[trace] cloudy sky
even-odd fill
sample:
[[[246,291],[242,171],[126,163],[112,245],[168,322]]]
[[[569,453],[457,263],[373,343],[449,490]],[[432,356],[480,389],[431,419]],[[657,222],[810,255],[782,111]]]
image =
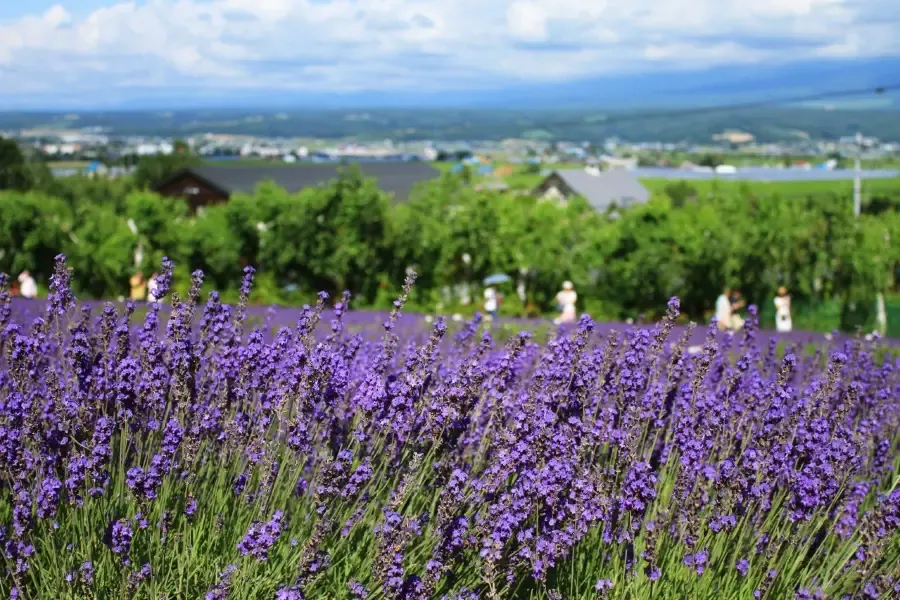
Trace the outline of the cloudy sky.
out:
[[[548,84],[615,73],[783,62],[787,60],[830,60],[900,55],[900,3],[896,0],[197,0],[74,0],[58,3],[47,0],[0,0],[0,108],[30,103],[57,104],[66,98],[115,97],[143,94],[207,92],[276,91],[327,93],[373,90],[401,94],[408,90],[485,89],[500,85]]]

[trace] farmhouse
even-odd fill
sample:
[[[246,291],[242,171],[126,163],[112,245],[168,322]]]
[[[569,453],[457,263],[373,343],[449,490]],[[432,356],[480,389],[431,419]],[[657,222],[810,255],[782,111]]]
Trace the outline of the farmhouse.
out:
[[[534,195],[542,199],[563,204],[575,196],[582,196],[597,212],[604,213],[616,207],[621,208],[647,202],[651,195],[632,172],[621,169],[601,171],[591,166],[583,170],[573,169],[553,171],[534,191]]]
[[[258,166],[222,165],[205,165],[186,168],[159,182],[152,188],[159,194],[172,197],[183,197],[188,201],[192,213],[204,206],[226,202],[233,193],[252,193],[259,183],[268,180],[290,192],[297,192],[308,187],[319,186],[337,178],[339,169],[344,165],[337,163],[318,163],[314,164]],[[358,164],[363,176],[376,179],[378,187],[394,196],[395,201],[405,201],[416,184],[439,177],[439,171],[427,164],[419,162],[364,162]]]

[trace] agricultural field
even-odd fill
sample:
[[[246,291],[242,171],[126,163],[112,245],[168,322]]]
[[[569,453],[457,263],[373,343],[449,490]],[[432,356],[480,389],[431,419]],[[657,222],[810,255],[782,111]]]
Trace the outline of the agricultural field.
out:
[[[757,194],[778,194],[788,197],[830,193],[852,196],[853,190],[853,180],[839,181],[779,181],[775,182],[757,181],[742,181],[723,179],[712,179],[708,180],[688,180],[684,181],[702,195],[713,193],[732,193],[747,192]],[[864,199],[873,194],[900,194],[900,178],[888,179],[865,180],[862,187]],[[533,173],[527,173],[520,167],[514,174],[502,179],[513,189],[522,190],[530,190],[538,186],[545,176]],[[682,180],[661,178],[644,177],[640,181],[653,193],[663,193],[666,187]],[[559,165],[554,169],[575,168],[583,168],[576,165]]]
[[[673,298],[661,323],[617,331],[586,318],[537,341],[523,331],[498,340],[478,319],[454,326],[401,313],[414,280],[410,278],[390,314],[357,313],[350,297],[327,298],[301,310],[247,310],[255,273],[247,267],[236,306],[202,290],[202,273],[196,272],[185,297],[168,296],[174,266],[164,259],[158,292],[165,304],[149,304],[137,320],[134,307],[79,305],[69,289],[70,272],[60,255],[47,302],[12,301],[0,282],[0,531],[4,550],[0,592],[13,598],[454,599],[886,598],[900,592],[900,374],[893,355],[877,340],[845,339],[805,352],[800,341],[761,335],[751,312],[746,332],[732,337],[675,326],[680,304]]]
[[[743,181],[723,179],[686,180],[686,183],[696,190],[699,195],[718,193],[780,194],[786,197],[825,194],[829,193],[852,196],[853,190],[853,180],[829,181]],[[547,176],[527,171],[524,165],[515,165],[512,175],[502,176],[490,175],[486,176],[474,174],[473,178],[475,182],[494,181],[501,181],[514,190],[529,191],[536,187]],[[900,194],[900,178],[864,180],[862,189],[864,200],[874,194]],[[213,164],[243,166],[291,166],[278,160],[258,159],[242,159],[233,161],[217,161]],[[679,183],[678,179],[642,177],[641,181],[651,192],[663,194],[667,186]],[[542,171],[584,168],[580,163],[561,163],[541,166]],[[432,166],[442,172],[450,172],[457,164],[453,162],[431,162]]]
[[[83,169],[88,167],[91,163],[91,161],[83,160],[62,160],[47,162],[47,166],[53,169]]]
[[[779,194],[786,197],[813,195],[831,193],[853,197],[853,181],[779,181],[775,182],[757,181],[715,180],[689,180],[685,182],[695,189],[701,195],[711,193],[747,192],[755,194]],[[900,193],[900,178],[894,179],[880,179],[863,181],[862,188],[864,196],[881,193]],[[642,183],[651,191],[663,193],[667,186],[680,181],[660,178],[641,178]]]

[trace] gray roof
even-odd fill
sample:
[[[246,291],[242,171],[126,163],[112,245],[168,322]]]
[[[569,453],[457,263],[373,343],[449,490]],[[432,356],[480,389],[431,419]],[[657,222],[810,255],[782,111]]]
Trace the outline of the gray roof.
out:
[[[315,163],[311,164],[259,166],[222,165],[204,165],[192,167],[185,170],[205,180],[226,194],[241,193],[252,193],[260,181],[269,180],[290,192],[296,192],[306,188],[325,184],[337,178],[339,169],[344,165],[337,163]],[[411,189],[418,183],[436,178],[441,174],[438,170],[426,163],[412,162],[365,162],[357,163],[364,177],[375,178],[379,188],[394,195],[395,200],[404,201],[408,199]]]
[[[593,174],[582,169],[568,169],[554,172],[573,192],[584,197],[593,208],[599,212],[605,212],[613,205],[621,208],[636,204],[646,203],[651,197],[651,192],[644,187],[633,173],[623,169],[614,169]]]

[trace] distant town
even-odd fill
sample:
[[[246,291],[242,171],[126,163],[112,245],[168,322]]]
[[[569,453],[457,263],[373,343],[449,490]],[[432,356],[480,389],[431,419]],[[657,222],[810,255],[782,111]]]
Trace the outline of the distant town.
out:
[[[508,139],[500,141],[398,141],[387,139],[375,142],[273,137],[216,133],[192,135],[178,139],[160,136],[118,136],[92,129],[48,129],[1,131],[0,136],[16,139],[24,151],[47,162],[57,177],[91,172],[114,177],[130,172],[142,157],[173,153],[181,142],[193,153],[211,161],[244,161],[275,163],[346,161],[448,161],[474,164],[480,175],[490,174],[493,163],[554,165],[561,163],[578,163],[608,168],[624,168],[656,177],[696,178],[711,174],[722,175],[735,174],[740,168],[749,176],[764,176],[760,170],[791,170],[794,179],[829,178],[827,174],[847,166],[844,161],[860,155],[869,171],[868,177],[896,176],[892,169],[900,156],[900,142],[882,140],[869,136],[848,136],[833,140],[796,140],[778,143],[758,143],[752,134],[738,130],[715,133],[707,144],[650,141],[632,142],[610,138],[599,144],[575,141],[543,141],[523,139]],[[799,175],[795,170],[811,171],[808,175]]]

